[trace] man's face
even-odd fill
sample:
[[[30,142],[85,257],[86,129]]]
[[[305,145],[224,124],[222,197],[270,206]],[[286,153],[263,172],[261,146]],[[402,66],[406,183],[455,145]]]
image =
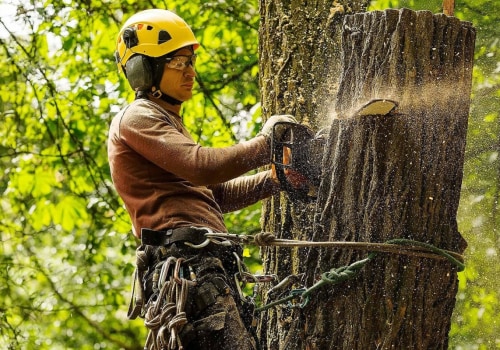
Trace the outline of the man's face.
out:
[[[192,96],[192,90],[196,74],[193,66],[189,64],[181,69],[169,68],[168,62],[165,66],[162,78],[160,84],[160,89],[163,93],[172,97],[180,101],[184,101],[189,100]],[[192,57],[193,53],[190,48],[183,48],[175,53],[172,64],[175,64],[175,56],[186,56],[178,58]]]

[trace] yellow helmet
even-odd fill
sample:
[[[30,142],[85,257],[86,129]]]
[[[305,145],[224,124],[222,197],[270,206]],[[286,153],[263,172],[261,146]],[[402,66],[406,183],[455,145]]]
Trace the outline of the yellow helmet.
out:
[[[120,31],[117,40],[115,54],[119,70],[123,71],[126,64],[132,56],[138,54],[154,58],[163,56],[186,46],[192,46],[194,51],[198,48],[199,44],[189,26],[182,18],[170,11],[159,9],[150,9],[138,13],[129,18],[125,23]]]

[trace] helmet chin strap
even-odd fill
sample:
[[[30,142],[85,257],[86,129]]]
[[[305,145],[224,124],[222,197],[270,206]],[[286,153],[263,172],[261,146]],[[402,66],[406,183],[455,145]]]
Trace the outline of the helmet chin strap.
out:
[[[161,99],[168,103],[172,104],[173,105],[181,105],[183,101],[178,100],[168,95],[162,94],[163,95],[159,98]]]
[[[170,96],[162,93],[161,90],[157,89],[155,88],[157,87],[152,87],[151,92],[152,90],[152,96],[156,98],[160,99],[170,104],[174,105],[178,105],[182,104],[183,101],[181,101]]]

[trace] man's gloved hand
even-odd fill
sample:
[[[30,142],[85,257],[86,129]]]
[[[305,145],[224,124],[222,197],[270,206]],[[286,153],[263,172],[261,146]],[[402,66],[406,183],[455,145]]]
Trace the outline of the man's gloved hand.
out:
[[[266,122],[257,136],[265,136],[269,140],[271,139],[273,130],[275,124],[279,122],[284,122],[297,123],[296,119],[291,115],[272,115]],[[279,141],[288,129],[288,128],[284,127],[280,127],[275,129],[275,135]]]

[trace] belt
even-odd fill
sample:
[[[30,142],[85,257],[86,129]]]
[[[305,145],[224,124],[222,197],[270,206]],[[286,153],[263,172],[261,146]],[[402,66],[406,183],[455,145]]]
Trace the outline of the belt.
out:
[[[162,246],[167,246],[173,243],[183,241],[187,241],[195,245],[203,244],[206,240],[205,233],[212,231],[208,228],[186,227],[179,227],[181,228],[170,229],[159,231],[146,228],[141,228],[141,241],[143,245]]]

